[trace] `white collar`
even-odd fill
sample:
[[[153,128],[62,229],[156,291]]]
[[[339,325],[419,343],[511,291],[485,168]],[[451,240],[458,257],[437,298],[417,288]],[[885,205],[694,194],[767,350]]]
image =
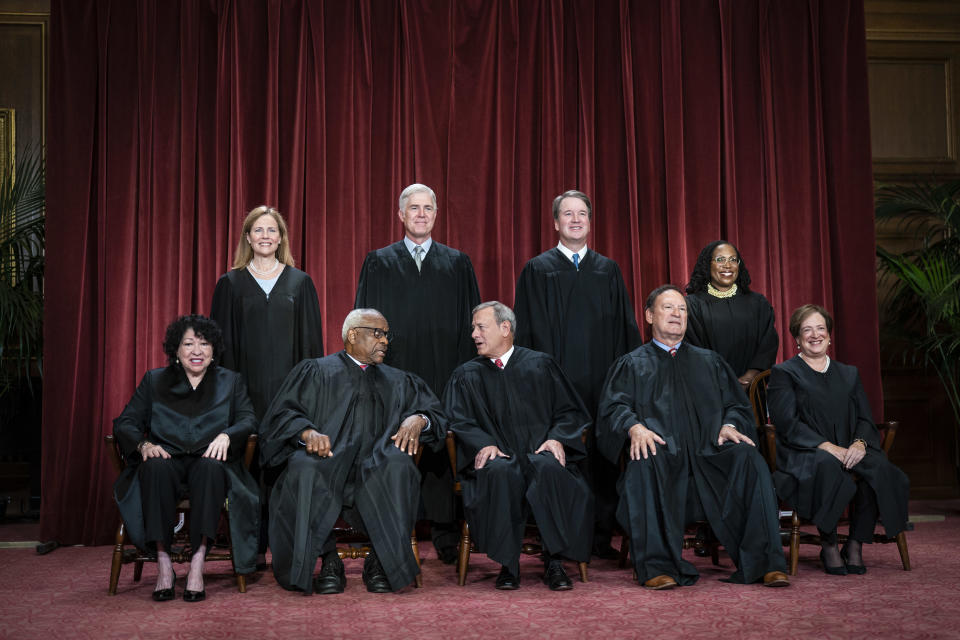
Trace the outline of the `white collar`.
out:
[[[576,253],[564,245],[560,242],[557,247],[566,258],[572,262],[574,253],[579,254],[579,261],[582,262],[585,257],[588,248],[586,244],[578,251]]]
[[[405,235],[403,241],[409,253],[413,255],[416,247],[418,246],[422,247],[424,251],[424,256],[428,253],[432,245],[432,238],[428,238],[419,245]]]
[[[497,359],[498,359],[503,363],[504,369],[508,362],[514,351],[515,347],[511,345],[511,348],[506,352],[498,358],[490,358],[490,361],[495,364]]]

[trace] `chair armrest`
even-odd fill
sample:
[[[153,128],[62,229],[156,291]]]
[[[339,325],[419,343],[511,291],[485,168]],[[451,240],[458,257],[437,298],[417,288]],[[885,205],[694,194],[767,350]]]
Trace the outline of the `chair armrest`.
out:
[[[768,465],[770,472],[773,473],[776,469],[776,426],[770,423],[764,423],[761,430],[764,441],[763,453]]]
[[[252,463],[258,437],[256,434],[249,434],[244,451],[243,462],[246,469],[249,470]]]
[[[448,431],[445,440],[446,449],[453,476],[455,479],[457,476],[457,462],[455,435],[452,431]]]
[[[120,447],[111,433],[104,436],[104,442],[106,443],[108,451],[108,455],[115,470],[118,475],[121,473],[124,468],[124,462],[118,447]]]
[[[895,421],[887,421],[881,424],[877,424],[877,427],[881,435],[881,442],[882,450],[889,455],[889,452],[895,439],[898,427],[899,427],[899,422]]]

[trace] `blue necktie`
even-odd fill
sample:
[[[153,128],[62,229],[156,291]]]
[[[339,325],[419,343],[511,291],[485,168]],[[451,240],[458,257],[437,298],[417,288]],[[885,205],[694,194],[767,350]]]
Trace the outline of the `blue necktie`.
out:
[[[576,269],[577,270],[579,270],[579,260],[580,258],[579,253],[574,253],[573,256],[573,262]]]

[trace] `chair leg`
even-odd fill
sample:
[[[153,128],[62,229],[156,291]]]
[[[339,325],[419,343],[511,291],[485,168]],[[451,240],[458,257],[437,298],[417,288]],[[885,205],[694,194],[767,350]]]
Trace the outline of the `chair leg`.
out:
[[[719,544],[715,543],[711,543],[710,554],[711,554],[712,564],[716,566],[720,566],[719,555]]]
[[[121,572],[123,556],[123,548],[125,540],[124,524],[121,522],[116,533],[114,550],[112,555],[111,572],[109,580],[108,595],[116,595],[120,573]]]
[[[588,582],[587,563],[585,562],[578,562],[581,582],[586,583]]]
[[[237,572],[236,568],[234,551],[232,545],[232,537],[230,533],[230,523],[229,500],[225,499],[221,517],[225,520],[226,539],[229,551],[231,565],[235,574],[238,590],[241,593],[246,593],[246,581],[245,576]],[[211,547],[214,541],[211,539],[207,542]]]
[[[470,541],[469,526],[465,519],[462,526],[458,563],[458,586],[465,586],[467,569],[469,564],[470,548],[471,543]]]
[[[800,524],[800,518],[795,510],[792,515],[790,542],[790,575],[796,576],[798,571],[799,554]]]
[[[418,542],[416,536],[416,530],[415,528],[411,535],[411,545],[413,553],[419,569],[422,567],[419,553]],[[419,571],[415,577],[415,585],[418,589],[423,586],[422,577],[422,571]]]
[[[626,568],[628,564],[629,544],[629,537],[625,532],[621,539],[621,544],[618,562],[618,568]]]
[[[237,573],[236,578],[238,589],[240,593],[246,593],[246,580],[244,575]]]
[[[142,576],[143,569],[144,563],[142,560],[136,560],[134,567],[134,575],[133,577],[135,582],[139,582]]]
[[[896,537],[896,542],[900,555],[904,571],[911,571],[911,566],[905,532],[900,532]]]

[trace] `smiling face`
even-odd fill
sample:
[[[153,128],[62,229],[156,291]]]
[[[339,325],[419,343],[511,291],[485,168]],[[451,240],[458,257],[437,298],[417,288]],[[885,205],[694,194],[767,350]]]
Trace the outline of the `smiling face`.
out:
[[[207,341],[204,337],[196,335],[192,326],[184,332],[177,350],[177,358],[189,377],[202,377],[213,360],[213,345]]]
[[[435,203],[428,192],[416,192],[409,196],[404,209],[398,212],[399,217],[404,226],[407,237],[416,243],[421,244],[430,237],[436,218],[437,213]]]
[[[687,309],[685,299],[678,291],[671,289],[660,294],[656,299],[651,307],[645,311],[646,320],[651,326],[654,339],[669,346],[673,346],[682,340],[685,333],[687,322]]]
[[[717,289],[723,291],[728,290],[736,281],[739,275],[739,256],[737,251],[732,245],[726,244],[721,244],[716,247],[711,257],[710,270],[710,279],[713,286]],[[722,262],[717,262],[719,258]]]
[[[255,256],[263,258],[273,258],[280,244],[281,236],[278,223],[272,216],[266,214],[259,217],[253,224],[247,237]]]
[[[555,228],[559,233],[560,242],[566,247],[576,252],[585,245],[590,231],[590,214],[586,203],[578,197],[565,197],[560,203],[555,221]]]
[[[509,322],[504,321],[498,325],[496,319],[493,307],[485,307],[473,315],[471,337],[475,344],[479,356],[490,358],[498,358],[511,349],[513,341]]]
[[[797,336],[797,340],[800,351],[806,358],[820,358],[825,355],[830,344],[830,335],[825,318],[819,312],[813,312],[801,322]]]
[[[389,326],[385,318],[380,315],[366,315],[361,318],[361,325],[348,330],[345,348],[348,354],[363,364],[382,364],[388,348],[389,340],[388,336]]]

